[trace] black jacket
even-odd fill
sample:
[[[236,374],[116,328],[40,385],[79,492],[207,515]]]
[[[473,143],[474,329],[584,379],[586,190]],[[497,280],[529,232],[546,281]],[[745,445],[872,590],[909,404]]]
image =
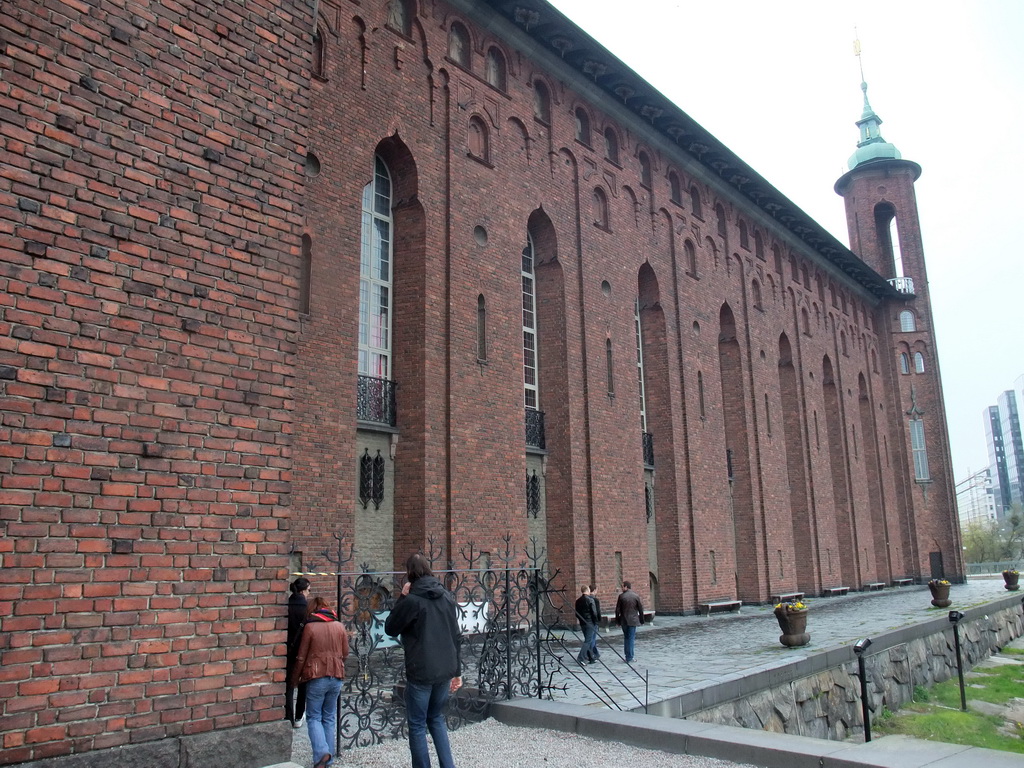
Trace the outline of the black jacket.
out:
[[[580,623],[588,623],[594,625],[598,625],[600,621],[600,617],[595,599],[590,595],[582,595],[575,601],[575,610],[577,618]]]
[[[287,659],[289,663],[289,669],[297,653],[303,629],[307,620],[307,611],[308,605],[306,597],[299,593],[294,593],[289,596],[288,605],[287,649]]]
[[[405,657],[406,677],[409,681],[424,684],[441,683],[461,675],[460,640],[461,633],[458,623],[458,609],[453,597],[434,576],[424,576],[414,582],[408,595],[399,598],[385,622],[385,632],[392,637],[400,635]]]

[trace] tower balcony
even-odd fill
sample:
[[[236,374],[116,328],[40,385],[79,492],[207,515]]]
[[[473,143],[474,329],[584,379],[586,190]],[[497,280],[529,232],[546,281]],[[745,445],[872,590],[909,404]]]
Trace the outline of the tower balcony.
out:
[[[914,283],[912,277],[896,277],[888,280],[889,284],[897,291],[904,294],[914,295]]]

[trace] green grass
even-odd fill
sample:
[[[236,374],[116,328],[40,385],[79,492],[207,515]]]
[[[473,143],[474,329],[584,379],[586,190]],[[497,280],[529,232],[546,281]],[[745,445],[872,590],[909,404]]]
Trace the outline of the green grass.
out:
[[[1024,753],[1024,731],[1018,725],[1016,736],[1000,733],[999,728],[1006,726],[1002,718],[972,711],[960,712],[960,695],[958,680],[954,678],[927,689],[915,685],[913,701],[895,714],[884,710],[873,724],[873,730],[877,735],[902,734],[918,738],[1020,753]],[[967,681],[967,698],[1005,705],[1011,698],[1024,698],[1024,666],[1007,665],[1003,666],[979,668]],[[1024,655],[1024,651],[1007,650],[1003,652],[1012,655]]]

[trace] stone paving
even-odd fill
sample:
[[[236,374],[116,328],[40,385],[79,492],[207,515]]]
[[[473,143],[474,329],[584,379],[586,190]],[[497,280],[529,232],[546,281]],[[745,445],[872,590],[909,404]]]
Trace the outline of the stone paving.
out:
[[[953,602],[949,609],[933,608],[927,585],[916,585],[805,600],[810,610],[808,625],[810,644],[797,648],[786,648],[777,641],[780,633],[771,605],[744,605],[739,613],[704,616],[657,616],[653,623],[640,627],[636,638],[636,657],[630,666],[622,658],[622,633],[617,627],[602,631],[599,642],[601,662],[581,667],[574,660],[579,641],[570,633],[565,639],[568,651],[551,646],[563,659],[563,671],[552,683],[566,685],[566,691],[553,691],[554,700],[584,705],[606,706],[610,698],[621,710],[642,707],[645,697],[650,702],[662,701],[697,689],[771,669],[869,636],[931,620],[950,611],[979,605],[1007,596],[1000,576],[971,578],[966,584],[952,584],[950,597]]]

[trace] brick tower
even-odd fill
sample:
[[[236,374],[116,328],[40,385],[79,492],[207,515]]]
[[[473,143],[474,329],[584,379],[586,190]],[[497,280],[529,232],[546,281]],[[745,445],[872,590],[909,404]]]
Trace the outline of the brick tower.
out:
[[[882,451],[878,459],[880,472],[894,475],[897,498],[885,502],[895,514],[887,531],[889,550],[894,549],[893,535],[902,536],[905,572],[961,580],[964,569],[956,515],[952,468],[921,231],[914,186],[922,171],[917,163],[903,159],[896,147],[882,138],[880,131],[881,120],[868,102],[866,82],[862,82],[865,109],[857,122],[861,135],[847,171],[836,183],[835,189],[845,200],[851,249],[895,288],[893,296],[876,306],[875,318],[879,340],[889,338],[892,353],[879,362],[882,374],[890,381],[889,402],[880,406],[890,412],[878,416],[889,432],[882,431]]]

